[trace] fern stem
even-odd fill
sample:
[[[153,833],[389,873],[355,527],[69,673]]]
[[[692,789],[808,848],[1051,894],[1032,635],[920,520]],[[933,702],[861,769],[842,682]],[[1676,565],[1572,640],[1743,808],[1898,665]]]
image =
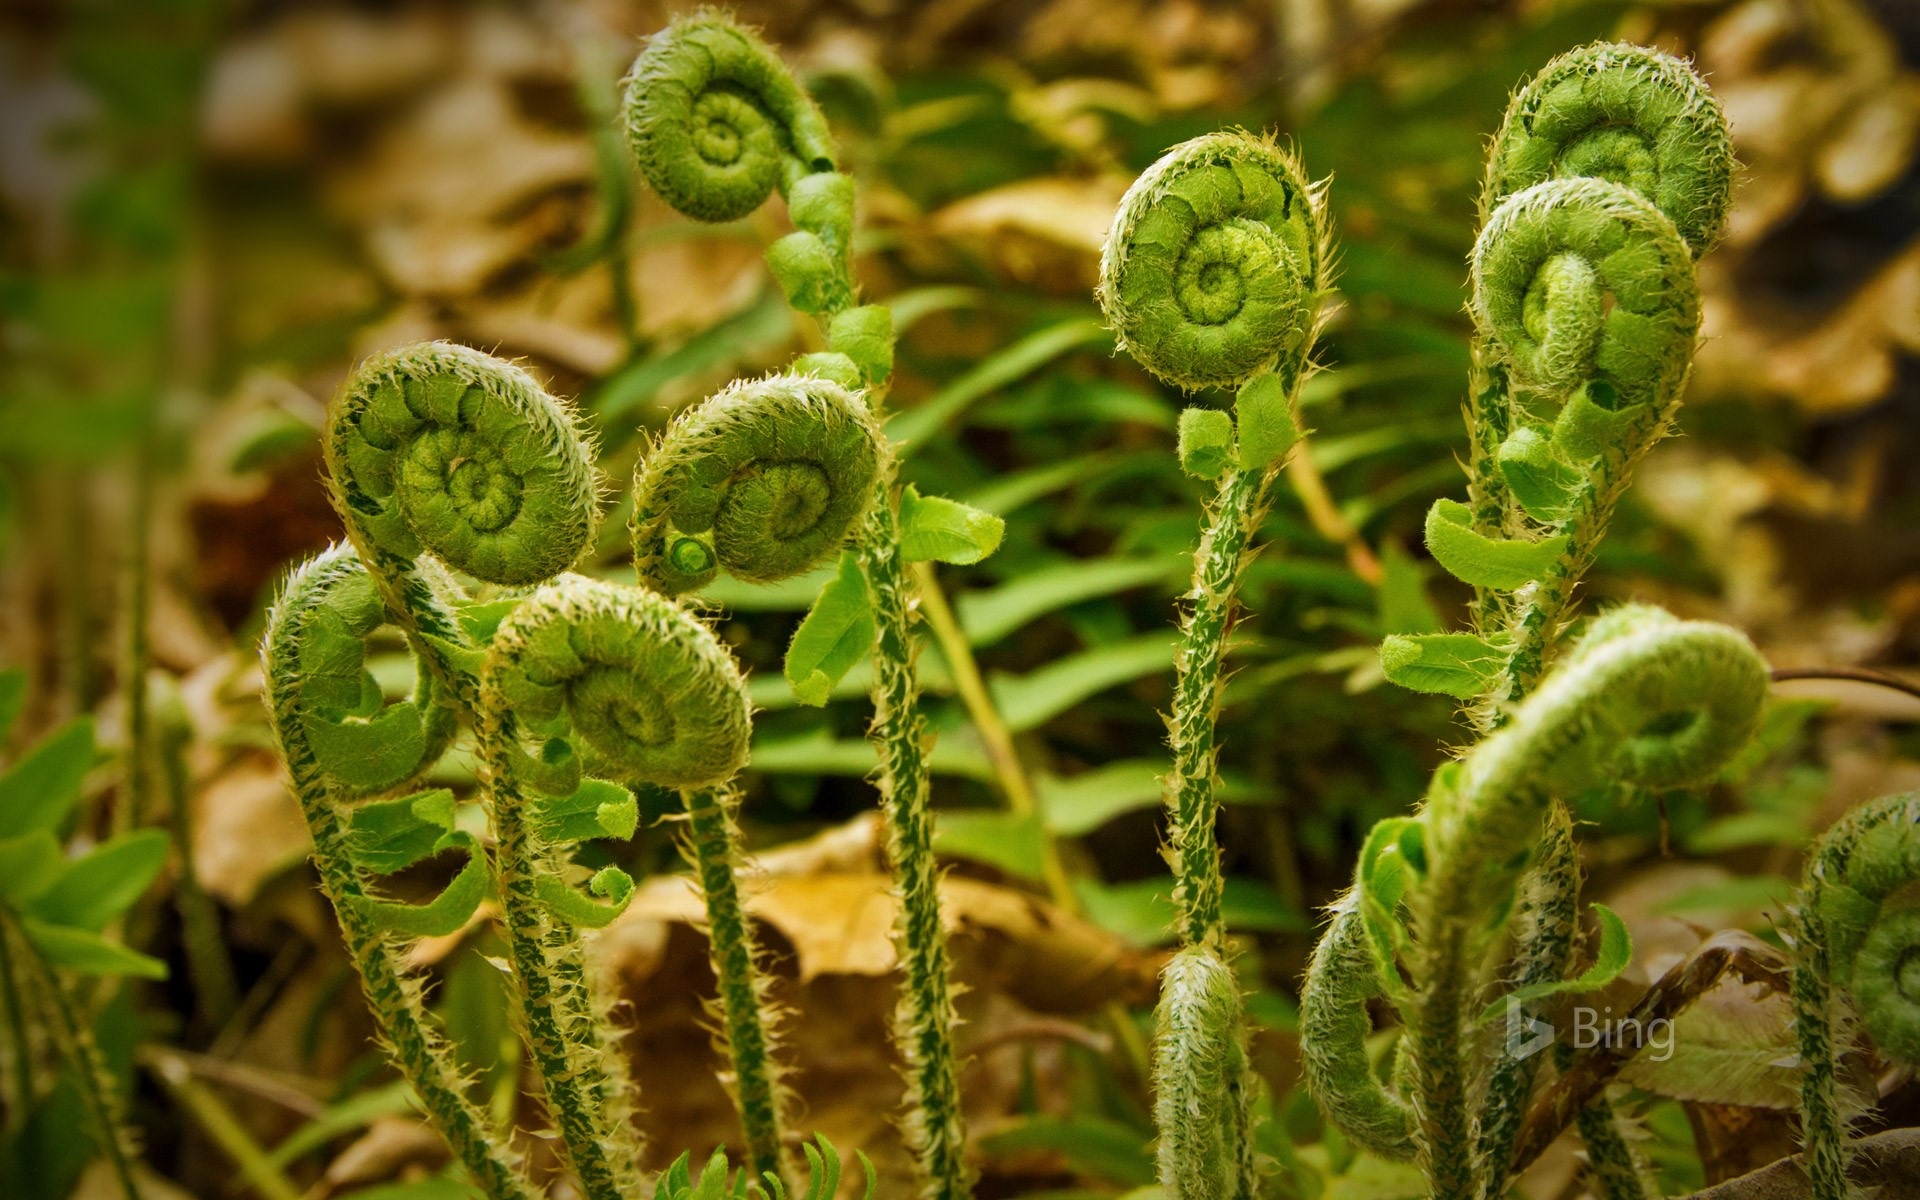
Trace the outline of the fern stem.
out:
[[[13,1092],[8,1109],[8,1126],[15,1129],[24,1123],[32,1106],[34,1086],[33,1055],[24,996],[21,990],[14,953],[14,936],[8,927],[0,924],[0,990],[4,995],[8,1024]]]
[[[632,1143],[628,1104],[618,1083],[611,1049],[598,1026],[590,998],[582,949],[576,931],[553,915],[539,895],[539,880],[561,874],[564,866],[550,850],[538,845],[530,826],[528,807],[509,757],[518,736],[513,714],[482,707],[477,739],[489,779],[488,793],[506,934],[527,1040],[542,1086],[549,1115],[562,1138],[567,1157],[588,1200],[619,1200],[639,1193],[636,1154],[609,1152]]]
[[[95,1131],[101,1153],[106,1157],[125,1200],[142,1200],[133,1173],[133,1154],[130,1150],[120,1100],[96,1039],[70,990],[22,931],[13,912],[0,908],[5,920],[7,935],[21,950],[41,1000],[53,1015],[55,1040],[65,1058]]]
[[[957,1021],[951,988],[949,952],[940,913],[937,864],[933,848],[925,726],[917,706],[918,692],[913,635],[914,595],[901,553],[890,479],[884,479],[859,547],[875,613],[875,714],[871,735],[880,757],[882,798],[888,836],[888,850],[901,896],[897,935],[903,978],[894,1036],[907,1067],[906,1135],[921,1167],[922,1200],[964,1200],[971,1193],[953,1042]]]
[[[761,952],[743,907],[738,880],[741,836],[734,814],[738,804],[738,792],[729,785],[682,792],[689,818],[688,855],[696,869],[707,912],[710,962],[717,981],[722,1047],[732,1067],[734,1101],[747,1139],[748,1163],[755,1178],[769,1173],[798,1189],[799,1181],[792,1155],[786,1147],[786,1111],[790,1101],[775,1052],[777,1016],[761,966]]]
[[[1221,915],[1223,884],[1215,827],[1218,815],[1216,734],[1226,646],[1234,621],[1239,583],[1250,557],[1249,546],[1268,509],[1275,470],[1228,469],[1220,480],[1194,560],[1194,573],[1175,663],[1174,699],[1169,724],[1174,766],[1167,785],[1171,810],[1169,844],[1182,945],[1207,945],[1224,952],[1225,930]]]
[[[1564,804],[1554,803],[1544,823],[1538,860],[1522,883],[1513,929],[1514,966],[1511,972],[1511,987],[1517,991],[1562,980],[1571,961],[1578,918],[1580,885],[1571,818]],[[1524,1120],[1540,1062],[1538,1054],[1521,1057],[1505,1044],[1489,1069],[1475,1150],[1480,1163],[1482,1200],[1497,1200],[1506,1193],[1515,1140]],[[1507,1020],[1518,1019],[1527,1030],[1548,1014],[1539,1002],[1525,1002]]]
[[[510,1148],[499,1141],[487,1118],[465,1093],[463,1078],[442,1033],[428,1012],[418,984],[406,972],[400,939],[383,929],[366,909],[367,889],[350,858],[348,821],[305,732],[299,647],[330,589],[362,568],[348,553],[333,551],[303,568],[290,580],[270,620],[265,652],[271,714],[293,787],[311,835],[321,888],[331,903],[390,1059],[397,1065],[479,1186],[494,1200],[532,1200],[536,1195]]]

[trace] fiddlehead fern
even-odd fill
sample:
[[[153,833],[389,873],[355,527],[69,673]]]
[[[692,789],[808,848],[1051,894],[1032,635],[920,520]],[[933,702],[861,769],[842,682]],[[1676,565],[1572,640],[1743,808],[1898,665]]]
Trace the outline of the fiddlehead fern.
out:
[[[1210,410],[1191,410],[1182,420],[1182,459],[1189,472],[1218,480],[1199,547],[1176,662],[1175,696],[1169,724],[1174,766],[1168,784],[1171,821],[1169,848],[1181,944],[1224,970],[1223,883],[1216,840],[1216,731],[1225,650],[1241,576],[1270,501],[1271,486],[1297,434],[1292,410],[1307,370],[1328,284],[1329,230],[1320,189],[1309,182],[1299,161],[1267,139],[1230,131],[1203,136],[1176,147],[1143,173],[1123,198],[1103,249],[1099,299],[1120,341],[1150,372],[1179,387],[1237,386],[1235,423]],[[1163,1121],[1219,1102],[1196,1092],[1206,1072],[1184,1068],[1157,1073],[1163,1180],[1172,1199],[1246,1194],[1253,1186],[1250,1170],[1224,1175],[1186,1163],[1194,1144]],[[1238,995],[1197,986],[1168,987],[1160,1001],[1161,1055],[1173,1063],[1226,1061],[1208,1040],[1229,1036],[1207,1026],[1224,1008],[1240,1026]],[[1213,1135],[1239,1147],[1251,1144],[1247,1104],[1237,1103],[1215,1115],[1227,1125]],[[1252,1078],[1241,1075],[1235,1092],[1250,1091]],[[1180,1047],[1169,1042],[1178,1038],[1202,1039]]]
[[[271,612],[263,651],[272,725],[312,836],[322,887],[331,900],[389,1056],[407,1079],[476,1182],[494,1200],[529,1200],[537,1194],[524,1178],[516,1157],[467,1094],[461,1072],[404,963],[405,943],[422,929],[407,927],[405,907],[376,899],[371,892],[368,848],[354,834],[360,811],[345,804],[351,796],[400,783],[439,753],[434,727],[446,718],[424,691],[412,702],[377,709],[379,694],[364,669],[364,639],[387,619],[376,585],[351,549],[337,546],[303,565],[290,576]],[[468,864],[459,882],[434,904],[437,931],[463,923],[486,888],[485,868],[477,847],[467,842]],[[428,837],[425,851],[462,843],[455,838]]]
[[[518,367],[477,351],[447,343],[428,343],[376,356],[360,364],[331,408],[323,442],[334,505],[395,618],[412,634],[421,656],[468,710],[473,704],[473,678],[457,652],[467,643],[433,579],[432,559],[486,582],[526,586],[565,571],[590,543],[597,521],[596,483],[589,446],[568,409]]]
[[[1720,237],[1729,210],[1734,159],[1728,125],[1717,98],[1683,60],[1630,43],[1593,43],[1556,57],[1513,97],[1491,147],[1481,202],[1484,217],[1508,196],[1549,179],[1600,177],[1635,191],[1666,214],[1698,257]]]
[[[1334,905],[1331,920],[1316,946],[1303,984],[1300,1007],[1302,1066],[1309,1090],[1332,1123],[1358,1146],[1383,1158],[1399,1160],[1415,1155],[1413,1112],[1405,1099],[1376,1077],[1365,1045],[1372,1028],[1367,1003],[1384,992],[1362,911],[1362,894],[1355,888]]]
[[[848,384],[856,372],[877,421],[892,367],[893,317],[883,305],[856,306],[851,261],[855,190],[851,178],[838,173],[824,122],[779,61],[757,38],[720,15],[704,13],[675,22],[651,40],[630,73],[625,110],[630,141],[643,172],[664,200],[691,218],[713,220],[742,215],[781,187],[795,230],[767,250],[768,266],[795,308],[820,319],[830,351],[797,366],[813,375]],[[883,461],[857,550],[875,633],[872,741],[877,749],[889,852],[902,894],[897,938],[904,981],[894,1027],[907,1078],[905,1132],[918,1164],[922,1193],[929,1200],[962,1200],[970,1191],[952,1037],[956,1025],[928,807],[928,739],[919,711],[912,624],[915,595],[903,555],[893,473]],[[708,568],[690,548],[687,562],[667,566],[692,577]],[[774,151],[749,170],[748,149]]]
[[[1123,198],[1103,251],[1100,301],[1124,344],[1149,370],[1179,386],[1239,385],[1239,462],[1224,467],[1195,562],[1195,577],[1179,655],[1171,737],[1174,752],[1172,849],[1184,943],[1218,942],[1220,878],[1213,830],[1214,730],[1226,636],[1251,539],[1265,513],[1279,456],[1249,458],[1250,444],[1275,444],[1273,426],[1291,427],[1293,394],[1306,369],[1327,283],[1328,231],[1320,190],[1309,183],[1299,162],[1266,140],[1243,133],[1210,134],[1176,147],[1140,177]]]
[[[1519,422],[1496,453],[1504,487],[1543,528],[1502,537],[1481,533],[1474,508],[1443,499],[1435,504],[1425,526],[1428,547],[1442,567],[1488,594],[1521,592],[1525,599],[1501,602],[1509,624],[1482,637],[1389,638],[1382,655],[1390,676],[1411,686],[1481,699],[1473,714],[1483,729],[1499,724],[1503,705],[1524,697],[1545,669],[1577,585],[1586,571],[1635,464],[1668,429],[1688,373],[1699,322],[1699,295],[1689,251],[1670,221],[1636,193],[1602,180],[1583,178],[1542,183],[1506,199],[1487,222],[1473,253],[1471,309],[1485,345],[1522,397],[1552,413],[1551,425]],[[1443,658],[1451,673],[1438,681],[1417,672]]]
[[[1208,134],[1172,149],[1137,179],[1122,200],[1103,250],[1099,299],[1124,348],[1152,373],[1182,389],[1237,386],[1265,371],[1302,366],[1317,323],[1327,254],[1327,231],[1319,192],[1309,184],[1297,159],[1270,141],[1240,132]]]
[[[1212,948],[1195,946],[1180,951],[1163,971],[1155,1044],[1155,1124],[1159,1134],[1158,1171],[1164,1193],[1199,1200],[1251,1200],[1257,1194],[1252,1141],[1240,1135],[1251,1126],[1252,1078],[1239,986],[1226,962]]]
[[[729,221],[748,215],[778,189],[787,202],[796,230],[769,249],[767,262],[796,309],[829,316],[849,306],[854,290],[846,261],[853,229],[853,179],[837,173],[831,134],[819,110],[762,40],[724,16],[704,12],[678,19],[652,38],[634,64],[627,83],[623,117],[636,162],[654,190],[677,211],[701,221]]]
[[[1884,1055],[1905,1065],[1920,1065],[1920,913],[1915,884],[1920,882],[1920,793],[1905,793],[1877,799],[1852,811],[1817,841],[1809,860],[1792,921],[1796,954],[1792,989],[1799,1042],[1805,1163],[1816,1200],[1848,1200],[1853,1194],[1846,1177],[1849,1114],[1842,1102],[1836,1069],[1855,1017]]]
[[[1415,1117],[1414,1141],[1437,1198],[1474,1197],[1489,1176],[1474,1158],[1470,1021],[1486,950],[1506,923],[1554,798],[1615,781],[1648,787],[1678,787],[1707,777],[1742,747],[1754,729],[1767,688],[1766,666],[1743,636],[1725,627],[1678,620],[1656,609],[1630,605],[1599,617],[1536,691],[1515,708],[1508,723],[1438,775],[1418,816],[1388,824],[1397,859],[1396,892],[1375,909],[1361,909],[1379,980],[1390,981],[1407,1028],[1406,1093]],[[1304,1050],[1309,1061],[1352,1053],[1337,1044]],[[1329,1027],[1303,1010],[1303,1035],[1311,1039]],[[1402,900],[1410,917],[1411,941],[1394,914]],[[1394,955],[1402,954],[1411,982],[1401,986]],[[1338,1113],[1348,1099],[1320,1097],[1325,1108]],[[1378,871],[1363,857],[1361,881]],[[1319,1086],[1341,1086],[1343,1077],[1328,1075]]]
[[[479,740],[495,834],[505,921],[528,1034],[552,1116],[588,1197],[609,1200],[638,1194],[637,1146],[629,1090],[591,997],[577,926],[603,924],[624,907],[633,883],[615,867],[594,876],[593,890],[613,903],[599,906],[562,882],[565,843],[585,837],[633,832],[634,800],[621,789],[580,779],[583,760],[602,763],[626,777],[666,787],[699,788],[725,782],[746,762],[750,705],[738,667],[706,627],[665,598],[644,590],[569,576],[536,590],[502,622],[487,652],[479,689]],[[531,753],[522,740],[530,733],[549,737]]]
[[[834,170],[836,155],[824,117],[764,41],[723,16],[703,13],[678,19],[652,38],[633,66],[628,79],[624,115],[634,156],[650,186],[680,213],[708,222],[733,221],[753,211],[778,188],[784,196],[799,175]]]
[[[1508,364],[1511,378],[1529,392],[1563,401],[1550,433],[1522,425],[1500,450],[1503,473],[1522,506],[1548,522],[1561,547],[1523,603],[1514,606],[1507,659],[1493,695],[1516,700],[1538,679],[1576,583],[1584,574],[1633,467],[1669,427],[1689,370],[1699,323],[1699,295],[1689,254],[1670,221],[1636,193],[1598,180],[1574,179],[1539,184],[1506,200],[1483,229],[1473,260],[1473,311],[1477,327]]]
[[[1636,192],[1667,216],[1696,258],[1720,237],[1730,205],[1734,163],[1728,126],[1717,100],[1686,63],[1654,50],[1622,43],[1594,43],[1557,57],[1513,97],[1491,147],[1480,207],[1483,224],[1511,196],[1541,183],[1586,177],[1604,179]],[[1502,447],[1526,425],[1528,413],[1516,410],[1515,397],[1511,362],[1480,338],[1475,340],[1470,395],[1469,507],[1472,529],[1486,537],[1512,536],[1524,528],[1503,464]],[[1497,634],[1507,624],[1511,598],[1497,590],[1476,586],[1476,628],[1483,634]]]
[[[780,375],[736,383],[678,416],[645,457],[636,472],[633,535],[640,580],[670,595],[703,586],[721,566],[740,579],[766,583],[803,573],[835,555],[868,514],[887,453],[885,440],[864,404],[836,382],[802,375]]]

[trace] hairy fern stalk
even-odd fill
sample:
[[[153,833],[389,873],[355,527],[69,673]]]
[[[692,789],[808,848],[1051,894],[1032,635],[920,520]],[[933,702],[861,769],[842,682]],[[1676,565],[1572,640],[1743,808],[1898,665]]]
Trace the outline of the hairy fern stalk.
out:
[[[1253,1077],[1246,1064],[1240,1000],[1227,965],[1217,824],[1217,723],[1228,638],[1236,615],[1238,589],[1286,455],[1297,439],[1295,409],[1329,293],[1331,237],[1321,188],[1311,183],[1298,159],[1266,138],[1229,131],[1207,135],[1177,146],[1141,175],[1123,198],[1103,249],[1099,298],[1123,348],[1155,375],[1182,389],[1236,388],[1235,414],[1195,407],[1182,415],[1180,454],[1187,471],[1214,482],[1183,616],[1169,731],[1173,762],[1167,785],[1170,820],[1168,843],[1182,952],[1167,971],[1160,1007],[1155,1084],[1161,1179],[1170,1198],[1241,1197],[1255,1193],[1249,1122]]]
[[[837,169],[838,156],[822,115],[779,59],[758,37],[721,15],[705,11],[676,21],[651,39],[629,74],[623,117],[636,163],[656,193],[679,212],[700,221],[732,221],[779,192],[796,230],[768,247],[766,262],[794,308],[819,320],[829,349],[797,360],[790,378],[725,393],[666,433],[641,470],[633,534],[644,573],[670,589],[698,586],[719,565],[747,579],[770,580],[798,575],[839,550],[847,522],[858,521],[856,570],[864,596],[830,592],[831,603],[857,608],[871,625],[875,672],[872,738],[877,750],[888,848],[901,898],[897,938],[903,983],[894,1034],[906,1071],[907,1105],[902,1124],[918,1163],[921,1194],[931,1200],[960,1200],[971,1193],[953,1040],[956,1019],[932,842],[927,735],[918,707],[914,589],[901,548],[901,505],[878,424],[892,365],[893,323],[886,306],[858,303],[852,265],[855,181]],[[773,536],[760,544],[732,543],[710,495],[729,461],[803,444],[782,431],[780,421],[798,419],[803,408],[815,425],[800,462],[761,473],[751,484],[760,492],[721,502],[775,513]],[[777,417],[734,413],[771,392],[787,410]],[[831,679],[811,695],[824,703]],[[691,467],[688,450],[710,456]]]
[[[1470,276],[1475,334],[1468,398],[1467,502],[1439,501],[1427,517],[1426,540],[1436,562],[1474,589],[1473,632],[1387,638],[1380,655],[1387,677],[1411,689],[1454,695],[1485,740],[1437,778],[1419,814],[1376,829],[1350,895],[1336,909],[1303,989],[1303,1048],[1308,1084],[1333,1122],[1377,1154],[1418,1157],[1436,1197],[1489,1200],[1506,1194],[1516,1136],[1539,1071],[1539,1060],[1510,1053],[1480,1060],[1475,1016],[1488,989],[1512,993],[1520,1016],[1537,1016],[1532,998],[1567,989],[1579,909],[1579,869],[1563,800],[1593,785],[1664,786],[1705,777],[1746,739],[1765,688],[1758,657],[1736,635],[1632,608],[1603,616],[1567,650],[1575,594],[1637,462],[1670,430],[1691,365],[1700,319],[1694,260],[1717,240],[1731,200],[1732,156],[1725,118],[1687,64],[1641,47],[1601,42],[1558,57],[1514,96],[1491,146]],[[1645,1192],[1604,1097],[1577,1118],[1604,1200],[1633,1200]],[[1407,1027],[1387,1082],[1377,1079],[1364,1051],[1369,1024],[1352,1006],[1383,994]]]

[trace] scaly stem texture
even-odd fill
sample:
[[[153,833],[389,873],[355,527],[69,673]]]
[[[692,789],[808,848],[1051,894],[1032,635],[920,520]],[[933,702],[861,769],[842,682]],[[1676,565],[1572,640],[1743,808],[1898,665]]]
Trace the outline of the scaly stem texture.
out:
[[[1570,815],[1563,803],[1553,804],[1544,823],[1538,859],[1522,883],[1511,937],[1515,948],[1510,980],[1515,991],[1562,980],[1571,960],[1578,923],[1580,880]],[[1536,1053],[1523,1056],[1504,1046],[1489,1072],[1479,1123],[1476,1152],[1480,1162],[1481,1200],[1496,1200],[1505,1195],[1515,1139],[1524,1120],[1541,1058]],[[1523,1002],[1510,1019],[1526,1029],[1550,1014],[1540,1002]]]
[[[1516,710],[1511,721],[1440,777],[1418,817],[1418,875],[1408,897],[1414,935],[1409,1046],[1422,1153],[1437,1198],[1472,1197],[1480,1190],[1474,1158],[1473,1086],[1466,1049],[1481,982],[1477,968],[1505,918],[1553,797],[1613,780],[1668,788],[1706,777],[1740,749],[1754,729],[1767,687],[1765,666],[1746,639],[1723,627],[1679,621],[1652,608],[1627,607],[1599,618],[1545,684]]]
[[[851,257],[854,211],[854,180],[836,171],[836,155],[824,117],[778,58],[760,39],[720,14],[705,11],[679,19],[650,40],[629,74],[623,116],[636,163],[655,191],[679,212],[704,222],[738,219],[779,191],[796,230],[767,249],[767,264],[795,309],[816,316],[826,331],[830,352],[805,356],[795,369],[864,389],[876,421],[892,360],[892,314],[881,305],[856,306]],[[898,940],[903,982],[895,1032],[907,1074],[906,1134],[917,1158],[922,1194],[932,1200],[960,1200],[970,1192],[953,1049],[954,1014],[928,807],[927,734],[918,713],[912,628],[914,594],[900,550],[891,469],[880,469],[858,544],[875,622],[875,716],[871,736],[878,750],[890,855],[902,896]],[[691,552],[675,562],[672,542],[655,535],[664,506],[650,503],[636,515],[636,549],[648,577],[695,576],[710,567]]]
[[[366,633],[379,623],[380,606],[365,570],[350,549],[335,548],[302,566],[290,577],[271,613],[264,650],[272,724],[312,838],[321,886],[331,903],[386,1049],[477,1184],[494,1200],[533,1200],[537,1193],[524,1177],[515,1155],[495,1134],[485,1114],[472,1102],[444,1037],[427,1009],[418,982],[405,970],[405,941],[379,924],[368,909],[369,890],[351,857],[349,823],[342,809],[343,793],[315,751],[309,732],[317,716],[316,675],[302,660],[302,651],[315,636],[314,621],[325,623],[332,638]],[[357,689],[359,662],[347,674]],[[332,657],[333,646],[318,649]]]
[[[1170,726],[1174,768],[1168,782],[1172,810],[1169,843],[1182,945],[1205,945],[1223,953],[1225,929],[1221,916],[1223,884],[1217,840],[1217,720],[1224,681],[1222,667],[1237,604],[1238,585],[1250,556],[1248,548],[1267,511],[1275,471],[1230,468],[1221,479],[1195,559],[1195,573],[1175,663],[1176,678]]]
[[[39,998],[53,1016],[55,1038],[90,1119],[102,1154],[107,1158],[124,1200],[142,1200],[133,1172],[134,1155],[117,1086],[95,1038],[90,1023],[72,991],[22,933],[12,914],[0,909],[0,937],[8,937],[30,966]]]
[[[524,1018],[550,1111],[586,1193],[593,1200],[621,1200],[641,1188],[631,1092],[591,991],[578,926],[605,924],[632,895],[632,880],[614,867],[595,875],[592,890],[613,900],[597,906],[564,883],[563,843],[579,838],[567,801],[583,792],[579,765],[591,756],[632,779],[662,787],[699,788],[725,782],[746,762],[750,702],[737,666],[707,627],[658,593],[567,575],[534,591],[503,621],[493,638],[481,674],[478,738],[494,829],[509,947],[521,984]],[[622,819],[596,818],[605,831],[624,823],[623,835],[632,833],[633,799],[621,790]],[[523,736],[538,730],[548,735],[537,756],[524,749]]]
[[[760,962],[761,953],[743,906],[739,885],[741,835],[734,817],[739,795],[730,786],[722,786],[683,793],[689,820],[687,855],[695,868],[706,907],[710,962],[716,978],[722,1048],[731,1066],[734,1099],[747,1140],[748,1162],[754,1177],[770,1174],[796,1187],[798,1178],[792,1156],[785,1146],[786,1114],[790,1101],[776,1053],[777,1015]]]
[[[1819,840],[1810,858],[1792,922],[1796,957],[1792,986],[1802,1077],[1802,1119],[1806,1166],[1816,1200],[1847,1200],[1854,1195],[1847,1178],[1850,1112],[1840,1090],[1836,1069],[1856,1019],[1887,1058],[1907,1066],[1920,1065],[1920,910],[1911,906],[1912,885],[1920,879],[1920,793],[1904,793],[1875,800],[1849,813]]]
[[[888,850],[900,895],[898,939],[903,977],[894,1035],[907,1066],[908,1105],[904,1129],[920,1163],[925,1200],[961,1200],[970,1194],[952,1034],[957,1023],[951,987],[949,953],[940,911],[937,862],[933,851],[925,725],[918,710],[911,585],[900,555],[895,513],[890,500],[875,503],[860,547],[876,621],[875,715],[870,735],[880,756],[882,797],[887,824]]]

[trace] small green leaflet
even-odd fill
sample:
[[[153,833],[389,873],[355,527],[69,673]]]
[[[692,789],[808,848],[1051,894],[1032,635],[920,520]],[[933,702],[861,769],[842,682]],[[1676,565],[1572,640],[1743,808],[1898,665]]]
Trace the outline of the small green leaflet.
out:
[[[1600,943],[1594,964],[1576,978],[1545,982],[1517,989],[1489,1005],[1481,1014],[1479,1020],[1483,1023],[1497,1017],[1509,1003],[1528,1003],[1556,994],[1590,992],[1606,986],[1621,974],[1632,959],[1632,939],[1624,921],[1608,907],[1596,903],[1590,906],[1600,925]]]
[[[426,731],[419,708],[404,702],[388,706],[366,721],[351,718],[338,722],[312,716],[302,722],[315,758],[329,775],[351,787],[374,789],[395,785],[418,769],[426,748]]]
[[[455,803],[451,790],[437,789],[400,798],[359,804],[351,810],[347,855],[360,867],[376,874],[390,874],[406,868],[438,852],[447,836],[455,830]]]
[[[1413,876],[1424,867],[1424,828],[1416,818],[1388,818],[1375,824],[1364,843],[1356,874],[1361,918],[1382,992],[1398,1008],[1411,1000],[1397,968],[1397,955],[1407,941],[1407,930],[1397,911]]]
[[[1564,534],[1533,541],[1491,538],[1472,529],[1470,509],[1456,501],[1441,498],[1430,509],[1425,525],[1426,544],[1434,559],[1459,580],[1478,587],[1513,590],[1544,577],[1565,552],[1568,539]]]
[[[902,491],[899,518],[901,555],[908,562],[938,561],[956,565],[971,565],[988,557],[999,547],[1006,526],[1002,518],[945,497],[922,497],[910,483]]]
[[[422,905],[357,897],[350,901],[387,930],[409,937],[442,937],[455,933],[465,925],[491,890],[491,878],[478,842],[469,833],[455,832],[447,835],[439,848],[460,848],[468,858],[454,879],[432,900]]]
[[[1255,377],[1240,388],[1236,398],[1239,466],[1247,470],[1263,470],[1281,461],[1300,438],[1301,432],[1293,416],[1284,380],[1276,374],[1269,373]]]
[[[604,904],[597,903],[563,880],[551,875],[542,875],[536,881],[536,890],[540,899],[554,916],[573,925],[588,928],[601,928],[609,924],[625,910],[634,893],[635,886],[631,876],[617,866],[604,867],[590,878],[588,886],[593,895],[605,898],[608,902]]]
[[[95,760],[92,718],[84,716],[69,721],[30,749],[10,770],[0,777],[0,838],[12,838],[32,831],[53,829],[63,821],[79,797],[81,783]]]
[[[163,962],[84,930],[53,924],[31,917],[23,917],[20,924],[33,948],[52,966],[90,975],[125,975],[161,981],[167,977],[167,968]]]
[[[1444,694],[1461,699],[1471,699],[1484,691],[1498,676],[1506,656],[1488,640],[1468,634],[1393,635],[1384,640],[1379,651],[1382,670],[1389,681],[1416,692]]]
[[[490,641],[501,622],[520,604],[520,598],[510,598],[467,602],[460,606],[457,617],[462,630],[477,644],[484,645]]]
[[[149,829],[131,832],[102,843],[87,854],[67,865],[50,888],[31,902],[26,911],[50,923],[98,933],[132,906],[163,867],[171,841],[164,830]]]
[[[637,827],[638,812],[636,798],[624,785],[585,777],[571,794],[563,797],[542,797],[536,800],[536,821],[543,837],[553,842],[574,842],[610,837],[624,840],[632,837]]]
[[[1514,430],[1497,452],[1497,464],[1510,490],[1530,516],[1541,521],[1555,521],[1564,516],[1584,476],[1564,459],[1545,432],[1524,425]]]
[[[795,633],[786,655],[784,672],[796,698],[803,704],[816,707],[825,705],[838,681],[871,652],[875,635],[875,624],[865,578],[855,552],[843,550],[836,575],[829,579]]]
[[[1179,414],[1177,450],[1182,470],[1195,478],[1210,480],[1218,478],[1231,463],[1233,452],[1233,422],[1227,413],[1214,409],[1199,407],[1188,407]]]

